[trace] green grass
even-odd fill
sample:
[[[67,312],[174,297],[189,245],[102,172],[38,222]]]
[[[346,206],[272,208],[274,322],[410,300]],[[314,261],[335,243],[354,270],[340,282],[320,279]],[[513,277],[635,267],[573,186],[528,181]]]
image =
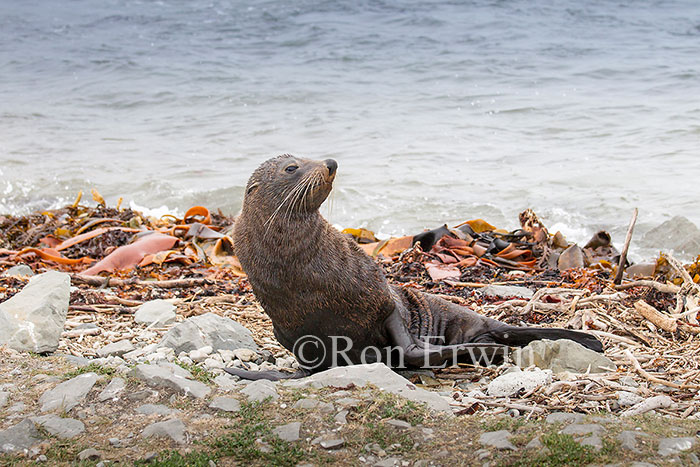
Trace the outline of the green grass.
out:
[[[521,466],[544,466],[548,467],[561,466],[582,466],[587,465],[593,462],[598,458],[595,453],[593,448],[589,446],[581,446],[571,435],[556,433],[541,435],[541,441],[546,448],[534,457],[528,457],[520,460],[514,465]]]
[[[184,455],[176,451],[167,450],[159,453],[157,457],[148,461],[142,460],[136,461],[134,465],[138,466],[173,467],[209,467],[209,461],[217,461],[217,458],[211,454],[203,451],[191,452]]]
[[[117,371],[115,368],[104,366],[95,363],[91,363],[81,367],[79,367],[74,370],[64,373],[65,379],[70,379],[80,375],[92,372],[102,375],[111,376],[115,375]]]
[[[189,364],[179,361],[175,361],[179,366],[188,371],[192,374],[193,378],[203,383],[208,384],[212,384],[214,380],[213,374],[201,367],[194,364]]]
[[[244,403],[234,419],[235,424],[231,426],[229,432],[213,440],[202,443],[203,449],[182,455],[179,451],[167,450],[160,452],[157,457],[149,462],[139,461],[136,465],[144,465],[164,467],[176,467],[195,466],[208,467],[210,460],[215,461],[224,458],[240,462],[244,465],[255,463],[263,465],[288,466],[295,466],[307,455],[300,447],[292,443],[281,440],[272,433],[273,427],[264,411],[264,403]],[[258,438],[262,440],[262,444],[257,442]]]

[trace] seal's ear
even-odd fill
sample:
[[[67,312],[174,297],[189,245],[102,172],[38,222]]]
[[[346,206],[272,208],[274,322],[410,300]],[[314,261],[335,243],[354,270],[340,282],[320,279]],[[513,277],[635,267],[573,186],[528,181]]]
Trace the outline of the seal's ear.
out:
[[[246,195],[250,195],[253,192],[258,188],[259,184],[258,182],[254,182],[249,185],[246,190]]]

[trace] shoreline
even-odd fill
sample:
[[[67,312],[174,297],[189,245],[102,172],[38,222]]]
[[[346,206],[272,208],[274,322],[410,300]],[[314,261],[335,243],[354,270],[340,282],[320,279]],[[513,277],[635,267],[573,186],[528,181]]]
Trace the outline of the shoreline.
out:
[[[622,461],[695,462],[700,450],[695,434],[700,430],[700,393],[695,384],[700,368],[697,358],[699,326],[694,325],[698,264],[681,266],[669,255],[652,277],[624,281],[620,288],[612,286],[613,269],[607,254],[594,266],[560,271],[534,268],[531,263],[542,258],[535,242],[478,256],[479,247],[492,235],[507,239],[482,220],[467,222],[474,242],[464,246],[465,238],[435,236],[418,249],[405,239],[373,243],[369,232],[354,232],[382,266],[390,282],[435,293],[478,312],[514,324],[568,327],[593,332],[604,342],[606,362],[595,371],[540,362],[537,366],[462,367],[439,370],[399,372],[398,376],[454,416],[407,402],[402,396],[362,386],[358,381],[344,386],[292,388],[285,383],[244,383],[223,374],[223,366],[290,371],[297,365],[292,355],[275,341],[270,322],[255,299],[226,237],[232,220],[197,206],[180,219],[145,219],[132,211],[76,205],[49,215],[36,215],[4,232],[11,248],[28,244],[42,253],[28,252],[19,258],[0,249],[0,313],[23,296],[33,299],[58,287],[65,295],[65,316],[53,350],[45,356],[26,351],[0,350],[1,439],[24,426],[35,440],[24,452],[4,454],[11,464],[42,457],[53,463],[71,463],[91,447],[94,463],[126,459],[128,463],[148,460],[156,465],[228,464],[238,462],[283,464],[344,462],[371,465],[452,465],[479,459],[478,463],[533,463],[557,456],[563,465]],[[105,258],[127,250],[138,229],[153,230],[151,237],[177,235],[177,241],[134,260],[130,270],[118,270]],[[43,410],[49,393],[84,380],[93,382],[72,408]],[[219,347],[217,333],[229,327],[243,333],[235,348]],[[83,424],[83,430],[67,439],[51,432],[53,424],[76,424]],[[497,385],[516,377],[515,392],[498,392]],[[177,330],[197,325],[204,342]],[[29,288],[49,275],[61,284]],[[102,263],[108,268],[87,276],[79,273]],[[101,399],[106,389],[125,383],[114,395]],[[543,232],[533,216],[533,239]],[[35,424],[50,432],[32,432]],[[41,238],[54,246],[38,245]],[[548,241],[557,235],[539,236]]]

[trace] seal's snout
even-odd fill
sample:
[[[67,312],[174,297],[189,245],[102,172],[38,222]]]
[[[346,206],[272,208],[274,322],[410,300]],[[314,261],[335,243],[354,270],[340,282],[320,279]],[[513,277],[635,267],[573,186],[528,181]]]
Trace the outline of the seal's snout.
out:
[[[333,177],[335,175],[337,168],[338,165],[336,161],[332,159],[327,159],[323,162],[327,168],[329,172],[329,177]]]

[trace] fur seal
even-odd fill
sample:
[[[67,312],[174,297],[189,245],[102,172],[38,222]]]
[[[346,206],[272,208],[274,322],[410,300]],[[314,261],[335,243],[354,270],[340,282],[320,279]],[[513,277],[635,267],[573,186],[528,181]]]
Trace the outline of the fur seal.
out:
[[[382,361],[390,366],[422,367],[456,360],[477,361],[491,358],[511,346],[523,346],[533,340],[568,338],[596,351],[602,351],[602,344],[592,335],[571,330],[512,326],[484,316],[431,294],[389,284],[380,267],[351,240],[341,234],[320,215],[319,208],[331,191],[337,168],[335,160],[313,161],[286,154],[268,160],[256,169],[247,183],[242,210],[236,221],[233,235],[235,252],[248,278],[256,297],[272,321],[275,335],[280,343],[295,354],[301,369],[293,374],[271,371],[252,372],[234,368],[225,369],[230,373],[248,379],[275,379],[300,377],[335,366]]]

